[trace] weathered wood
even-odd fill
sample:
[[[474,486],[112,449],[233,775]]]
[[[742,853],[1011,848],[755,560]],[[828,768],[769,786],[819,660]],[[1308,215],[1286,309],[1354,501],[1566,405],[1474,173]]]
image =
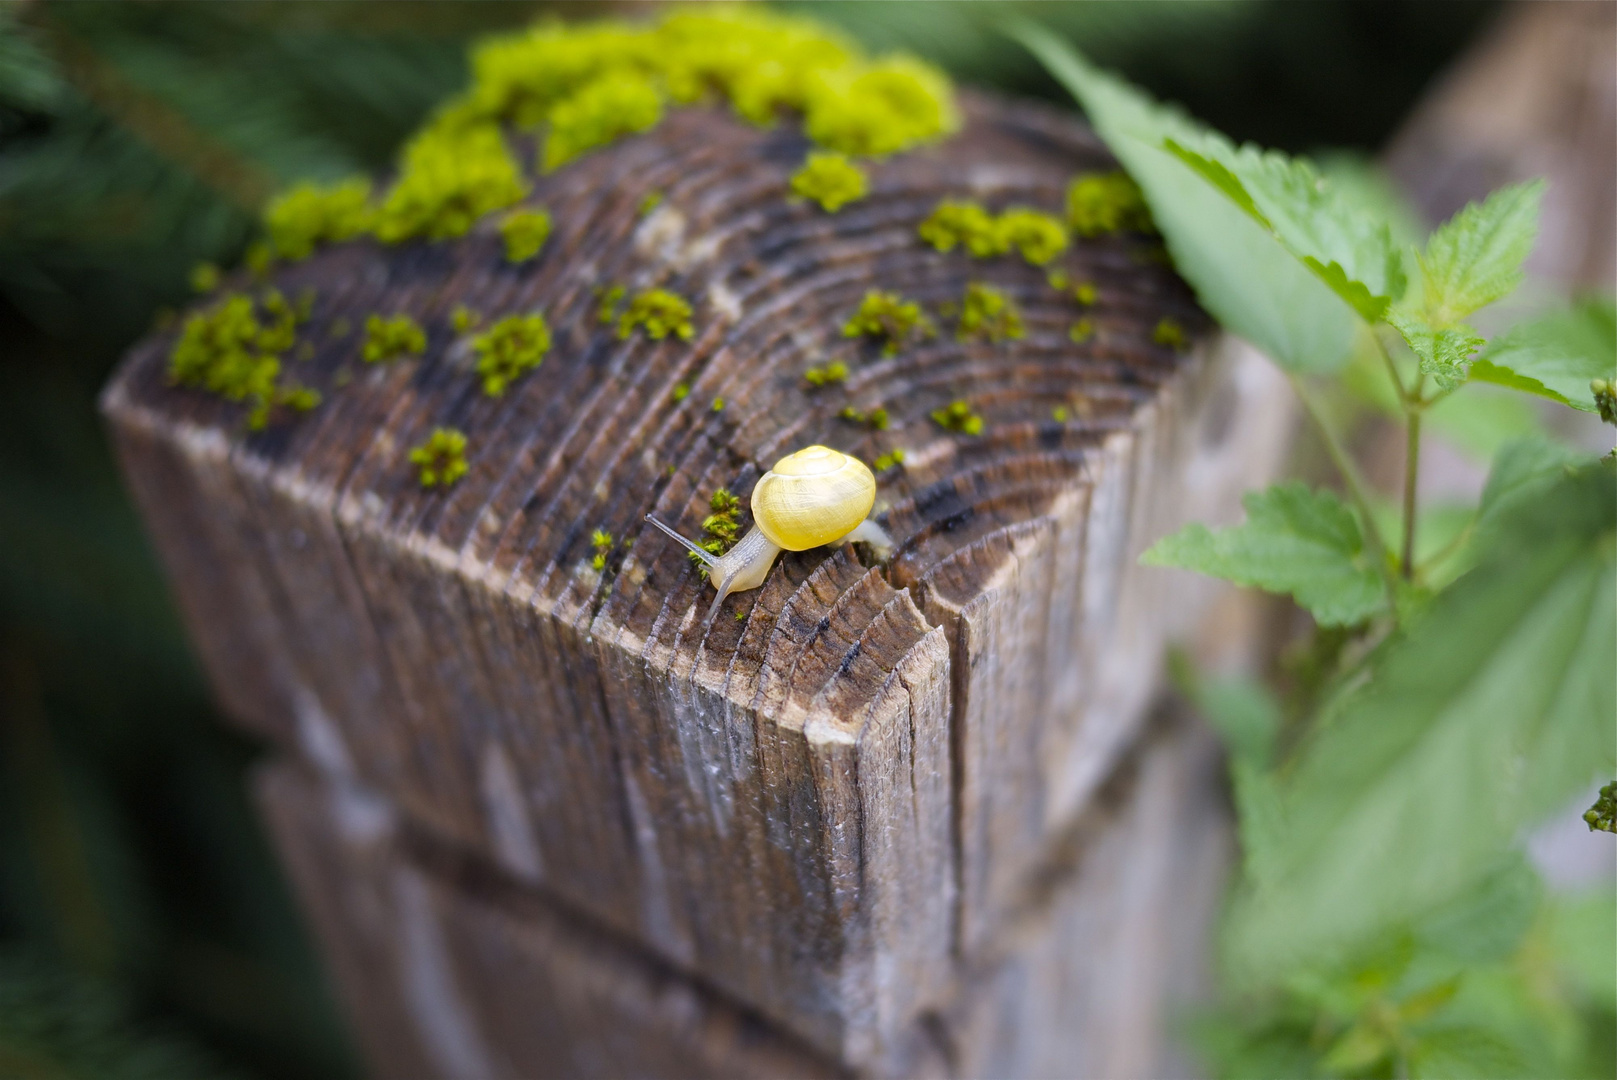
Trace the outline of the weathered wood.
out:
[[[1023,261],[938,253],[916,240],[915,227],[945,195],[1057,209],[1071,174],[1112,164],[1085,128],[1035,108],[970,100],[961,136],[872,166],[873,196],[829,217],[785,194],[807,144],[795,130],[761,131],[696,108],[536,182],[558,228],[540,259],[513,267],[488,223],[461,242],[393,248],[351,241],[276,273],[283,292],[317,291],[299,378],[328,396],[311,416],[246,434],[237,407],[167,385],[168,334],[137,346],[104,397],[121,456],[224,704],[239,718],[384,795],[424,827],[498,863],[848,1063],[886,1061],[919,1013],[938,1006],[960,956],[982,947],[1057,833],[1076,817],[1141,724],[1166,637],[1193,624],[1212,588],[1134,564],[1143,545],[1181,521],[1229,516],[1236,491],[1273,471],[1289,418],[1282,383],[1248,352],[1205,336],[1206,322],[1148,240],[1121,236],[1081,242],[1062,262],[1072,279],[1097,284],[1098,302],[1081,312]],[[694,535],[718,485],[743,494],[778,455],[816,441],[872,458],[895,446],[909,451],[904,468],[883,474],[877,511],[900,545],[887,566],[866,566],[853,548],[785,555],[763,588],[732,598],[704,638],[708,589],[676,548],[640,523],[650,510]],[[1022,304],[1027,338],[997,346],[938,337],[888,357],[839,333],[867,287],[894,288],[935,308],[975,280],[994,282]],[[489,316],[542,309],[556,336],[546,363],[496,400],[482,394],[449,313],[463,303]],[[698,301],[694,341],[620,340],[595,320],[596,287],[669,287]],[[371,313],[410,312],[428,331],[420,361],[361,366],[355,337],[332,332]],[[435,425],[467,430],[471,472],[448,492],[422,492],[405,455]],[[959,397],[987,419],[980,437],[946,433],[927,417]],[[811,392],[801,370],[838,354],[854,368],[845,387]],[[601,574],[589,567],[595,528],[635,540]],[[844,405],[887,408],[891,426],[878,433],[837,418]],[[1199,341],[1182,355],[1152,339],[1167,316]],[[1067,327],[1081,313],[1097,326],[1092,340],[1073,345]],[[652,191],[665,200],[644,219],[635,210]]]
[[[388,802],[339,780],[318,781],[301,768],[276,763],[259,776],[258,799],[335,973],[341,997],[378,1076],[391,1077],[791,1076],[836,1076],[839,1068],[710,989],[679,976],[485,862],[412,829]],[[877,1070],[903,1076],[1168,1076],[1173,1063],[1162,1056],[1175,986],[1193,975],[1217,901],[1231,841],[1216,756],[1208,735],[1174,721],[1162,724],[1128,755],[1075,826],[1067,830],[994,949],[975,958],[945,989],[943,1006],[916,1021]]]

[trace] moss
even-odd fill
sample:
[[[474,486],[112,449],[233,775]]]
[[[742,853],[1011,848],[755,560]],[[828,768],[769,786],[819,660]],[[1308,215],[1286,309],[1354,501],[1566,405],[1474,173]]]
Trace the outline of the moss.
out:
[[[653,289],[636,294],[618,318],[618,336],[626,340],[637,327],[644,329],[647,335],[654,340],[661,340],[672,334],[687,342],[693,337],[692,306],[682,297],[665,289]]]
[[[698,545],[713,555],[721,555],[728,551],[739,539],[740,500],[726,488],[720,487],[710,498],[709,508],[711,512],[702,523],[704,538]]]
[[[1095,329],[1093,321],[1087,317],[1074,321],[1069,330],[1069,337],[1072,342],[1081,344],[1088,341],[1093,337]]]
[[[1093,305],[1096,301],[1098,296],[1097,288],[1094,284],[1085,282],[1077,285],[1073,288],[1073,297],[1079,304],[1087,306]]]
[[[1147,205],[1138,186],[1122,171],[1113,172],[1083,174],[1073,180],[1067,192],[1067,222],[1072,231],[1086,238],[1126,231],[1155,232]]]
[[[897,293],[870,290],[866,294],[858,310],[843,327],[843,335],[847,337],[865,336],[882,339],[884,355],[895,355],[904,343],[913,337],[930,335],[933,329],[916,302],[906,300]]]
[[[958,128],[959,120],[947,80],[937,69],[907,56],[895,56],[860,69],[856,66],[823,72],[811,86],[806,104],[805,131],[811,139],[831,149],[854,155],[885,156],[945,136]]]
[[[203,389],[231,401],[249,405],[248,426],[255,430],[266,427],[273,407],[282,406],[297,411],[307,411],[320,403],[318,392],[295,385],[278,385],[282,370],[281,355],[294,345],[297,311],[272,289],[257,304],[250,296],[238,294],[225,297],[215,305],[188,318],[170,356],[169,379],[172,384]]]
[[[663,97],[649,78],[630,70],[611,70],[603,73],[558,102],[548,113],[549,128],[542,155],[543,168],[548,171],[559,167],[588,151],[612,142],[621,137],[649,130],[662,119]]]
[[[1005,253],[1009,249],[994,216],[979,204],[969,201],[943,200],[918,228],[919,237],[941,252],[948,252],[961,245],[975,257],[989,257]]]
[[[455,307],[451,314],[451,327],[458,334],[463,334],[478,326],[482,320],[481,314],[463,304]]]
[[[997,224],[1002,240],[1008,247],[1016,249],[1029,264],[1036,266],[1044,266],[1061,254],[1067,247],[1067,234],[1063,223],[1054,216],[1041,211],[1024,208],[1013,208],[1001,214]]]
[[[513,263],[524,262],[537,256],[550,234],[552,226],[550,215],[543,209],[513,211],[507,214],[500,223],[500,233],[504,240],[507,261]]]
[[[1066,423],[1070,418],[1070,411],[1064,406],[1055,406],[1051,412],[1051,419],[1058,423]]]
[[[457,429],[440,427],[433,430],[427,440],[410,451],[408,460],[419,468],[418,479],[422,488],[450,487],[468,472],[468,466],[465,456],[467,436]]]
[[[824,366],[812,366],[804,372],[804,379],[811,387],[820,388],[825,386],[839,384],[845,381],[849,374],[849,368],[845,362],[838,360]]]
[[[636,212],[641,218],[647,216],[657,209],[664,201],[664,194],[659,191],[654,191],[647,194],[641,201]]]
[[[371,182],[363,177],[355,177],[329,185],[301,182],[271,200],[264,211],[264,222],[269,242],[280,257],[291,260],[305,259],[319,244],[346,240],[367,231],[371,227],[373,214],[370,204]]]
[[[876,430],[887,430],[890,420],[888,412],[882,407],[877,407],[867,412],[858,410],[851,406],[847,406],[839,412],[839,417],[850,422],[866,425]]]
[[[477,355],[477,371],[482,376],[485,393],[492,397],[501,396],[509,384],[526,372],[540,365],[551,344],[551,335],[544,317],[539,313],[527,315],[513,315],[497,321],[486,331],[473,338],[473,348]]]
[[[878,473],[904,463],[907,452],[903,449],[894,449],[878,457],[873,464],[874,471]]]
[[[385,362],[406,356],[420,356],[426,349],[426,336],[420,325],[408,315],[402,314],[389,317],[373,314],[366,319],[362,358],[368,364]]]
[[[615,546],[615,540],[611,533],[603,529],[598,528],[592,533],[591,544],[594,552],[591,564],[596,571],[605,571],[608,557]]]
[[[275,252],[268,243],[260,241],[249,245],[244,256],[244,263],[255,279],[262,281],[268,274],[275,262]]]
[[[622,285],[617,284],[607,287],[597,287],[594,294],[599,298],[597,313],[598,322],[604,325],[609,325],[616,320],[618,307],[626,293],[626,288]]]
[[[219,286],[221,279],[221,273],[217,266],[208,262],[202,262],[193,267],[189,276],[189,282],[193,291],[204,295],[215,291]]]
[[[809,155],[805,164],[791,179],[791,190],[798,196],[815,201],[827,212],[835,212],[848,203],[864,198],[868,191],[868,184],[865,172],[842,154],[833,152],[816,152]]]
[[[1153,332],[1153,342],[1177,350],[1183,349],[1186,345],[1186,335],[1180,323],[1172,318],[1164,317],[1155,326]]]
[[[715,413],[722,412],[726,406],[726,400],[722,397],[715,397],[710,404],[710,411]]]
[[[374,227],[377,237],[393,244],[414,238],[441,239],[463,236],[481,216],[520,201],[528,189],[497,125],[489,123],[463,128],[444,126],[429,127],[405,147],[400,175],[377,210]]]
[[[1020,311],[1014,300],[998,289],[979,282],[971,282],[967,287],[961,303],[957,333],[958,340],[985,339],[995,343],[1023,338],[1025,332]]]
[[[1046,277],[1047,282],[1050,286],[1058,291],[1065,291],[1071,283],[1070,278],[1065,270],[1058,268],[1049,272]]]
[[[946,430],[974,436],[982,432],[984,425],[983,418],[972,411],[968,403],[962,400],[956,400],[947,406],[934,411],[930,414],[933,421]]]
[[[684,401],[689,395],[691,389],[688,384],[683,382],[676,385],[672,392],[672,398],[676,403]]]

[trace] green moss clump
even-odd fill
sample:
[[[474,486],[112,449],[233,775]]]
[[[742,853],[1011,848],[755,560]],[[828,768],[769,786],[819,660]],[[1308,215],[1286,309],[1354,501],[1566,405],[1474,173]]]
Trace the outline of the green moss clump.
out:
[[[840,384],[846,380],[850,372],[847,364],[843,361],[838,360],[824,366],[813,366],[804,371],[804,379],[811,387],[820,388],[829,385]]]
[[[873,465],[873,470],[878,473],[904,463],[907,452],[903,449],[894,449],[877,457]]]
[[[662,119],[663,98],[649,78],[630,70],[615,70],[604,73],[555,105],[549,113],[549,132],[544,145],[542,160],[545,171],[554,170],[588,151],[610,143],[624,136],[649,130]]]
[[[1001,214],[997,223],[1002,242],[1008,247],[1017,249],[1027,262],[1036,266],[1046,265],[1064,251],[1068,244],[1066,228],[1058,218],[1040,211],[1023,208],[1013,208]]]
[[[958,340],[984,339],[995,343],[1023,338],[1025,332],[1021,313],[1014,300],[998,289],[978,282],[969,283],[961,303],[957,335]]]
[[[531,259],[538,255],[551,232],[552,222],[549,213],[542,209],[512,211],[505,216],[500,225],[500,232],[504,240],[507,262],[518,263]]]
[[[1073,288],[1073,297],[1079,304],[1087,306],[1092,305],[1097,301],[1098,293],[1095,285],[1091,283],[1080,283]]]
[[[702,523],[704,538],[697,545],[715,556],[725,554],[739,539],[740,500],[726,489],[721,487],[715,491],[710,500],[710,514]],[[692,561],[704,566],[696,557],[692,555]]]
[[[408,460],[419,468],[418,479],[422,488],[450,487],[466,474],[469,468],[465,456],[467,436],[457,429],[440,427],[433,430],[427,440],[410,451]]]
[[[169,381],[176,385],[199,388],[233,401],[249,404],[248,427],[256,431],[266,426],[273,407],[280,406],[303,412],[319,404],[320,395],[312,389],[277,384],[282,372],[281,354],[294,346],[298,312],[277,292],[271,289],[257,306],[251,297],[239,294],[226,297],[212,307],[188,317],[169,360]]]
[[[835,212],[848,203],[864,198],[868,191],[868,182],[864,171],[842,154],[833,152],[817,152],[809,155],[805,164],[791,179],[791,190],[798,196],[815,201],[827,212]]]
[[[1153,341],[1157,344],[1180,350],[1186,346],[1187,339],[1183,328],[1179,322],[1171,318],[1163,317],[1155,326],[1153,332]]]
[[[672,398],[675,403],[682,402],[689,396],[691,389],[689,384],[681,382],[676,385],[672,392]]]
[[[1087,317],[1074,321],[1069,330],[1069,337],[1072,342],[1081,344],[1088,341],[1093,337],[1095,329],[1093,321]]]
[[[848,337],[868,336],[881,339],[884,343],[883,351],[885,355],[895,355],[906,341],[915,336],[926,336],[932,333],[931,325],[922,312],[918,303],[904,300],[899,294],[870,289],[866,294],[858,310],[843,327],[843,336]]]
[[[264,212],[264,222],[270,244],[279,257],[291,260],[305,259],[319,244],[346,240],[367,231],[372,225],[371,182],[363,177],[355,177],[329,185],[301,182],[270,201]]]
[[[451,314],[451,327],[458,334],[463,334],[479,325],[482,317],[478,312],[462,304],[455,307]]]
[[[856,409],[851,405],[843,408],[839,414],[840,418],[850,422],[869,426],[875,430],[887,430],[890,420],[887,410],[883,407],[877,407],[867,412]]]
[[[664,194],[659,191],[654,191],[647,194],[640,202],[637,212],[642,217],[647,216],[660,207],[664,200]]]
[[[395,243],[418,237],[441,239],[463,236],[481,216],[520,201],[528,189],[498,127],[490,123],[461,128],[448,124],[430,127],[406,146],[400,176],[376,212],[374,231],[385,242]]]
[[[961,245],[975,257],[984,258],[1006,253],[1008,246],[994,216],[979,204],[969,201],[943,200],[918,228],[919,237],[941,252],[948,252]]]
[[[509,385],[524,373],[540,365],[551,344],[551,335],[544,317],[539,313],[528,315],[512,315],[493,323],[487,331],[473,338],[473,348],[478,357],[477,370],[482,377],[485,393],[492,397],[501,396]]]
[[[963,400],[956,400],[947,406],[934,411],[930,414],[933,421],[946,430],[973,436],[981,434],[984,426],[984,419],[972,411],[968,403]]]
[[[611,533],[603,529],[598,528],[592,532],[591,542],[594,553],[591,564],[596,571],[605,571],[608,557],[615,545],[615,540]]]
[[[806,103],[805,130],[809,137],[822,145],[852,155],[885,156],[949,134],[958,128],[959,121],[946,78],[936,69],[910,57],[895,56],[861,69],[854,67],[823,72],[811,88]]]
[[[403,314],[387,317],[373,313],[366,319],[362,358],[366,364],[382,363],[406,356],[417,356],[425,352],[426,336],[420,325],[408,315]]]
[[[687,341],[693,337],[692,306],[683,297],[664,289],[653,289],[636,294],[618,318],[618,336],[626,340],[637,326],[643,328],[648,336],[654,340],[661,340],[671,334]]]
[[[1086,238],[1126,231],[1155,232],[1146,201],[1133,180],[1120,170],[1107,173],[1082,174],[1073,180],[1067,192],[1067,222],[1072,231]]]

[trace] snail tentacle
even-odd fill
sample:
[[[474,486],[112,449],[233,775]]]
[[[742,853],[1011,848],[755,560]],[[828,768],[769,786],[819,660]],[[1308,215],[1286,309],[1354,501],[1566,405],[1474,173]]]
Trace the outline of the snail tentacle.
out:
[[[673,529],[652,515],[648,514],[645,519],[697,557],[709,568],[716,566],[719,560],[713,555],[681,535]]]

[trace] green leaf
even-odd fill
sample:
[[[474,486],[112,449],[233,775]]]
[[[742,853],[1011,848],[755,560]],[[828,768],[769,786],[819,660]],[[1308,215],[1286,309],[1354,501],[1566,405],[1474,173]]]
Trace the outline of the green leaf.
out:
[[[1588,456],[1562,444],[1538,437],[1510,441],[1496,456],[1481,496],[1474,528],[1483,543],[1522,504],[1540,497],[1558,482],[1563,481],[1579,466],[1588,464]]]
[[[1471,368],[1470,378],[1545,397],[1585,412],[1598,412],[1590,386],[1591,379],[1617,379],[1617,305],[1609,298],[1590,297],[1565,310],[1523,323],[1493,341]]]
[[[1467,376],[1472,354],[1487,342],[1469,326],[1462,323],[1436,328],[1420,317],[1399,309],[1387,312],[1387,321],[1396,328],[1417,358],[1420,371],[1433,379],[1440,390],[1449,390],[1463,383]]]
[[[1507,296],[1523,279],[1522,263],[1531,250],[1536,235],[1539,209],[1545,185],[1541,179],[1500,188],[1479,203],[1469,203],[1432,234],[1420,259],[1427,321],[1437,328],[1446,328],[1480,308]]]
[[[1221,191],[1264,228],[1368,322],[1380,321],[1392,301],[1402,297],[1407,283],[1388,223],[1367,212],[1357,201],[1340,196],[1335,187],[1308,162],[1249,145],[1238,148],[1215,131],[1204,129],[1195,149],[1169,137],[1163,145]]]
[[[1280,226],[1270,221],[1243,179],[1229,168],[1226,159],[1246,161],[1221,137],[1152,99],[1127,83],[1102,72],[1051,32],[1022,20],[1010,30],[1078,100],[1097,131],[1143,191],[1180,274],[1191,284],[1203,306],[1226,328],[1248,340],[1291,372],[1333,370],[1345,360],[1360,326],[1352,308],[1276,237]],[[1326,267],[1333,261],[1358,271],[1357,255],[1309,241],[1301,250]],[[1257,194],[1268,197],[1291,181],[1278,165],[1281,176],[1266,181]],[[1262,155],[1253,150],[1251,169],[1267,174]],[[1307,214],[1286,214],[1288,225]]]
[[[1323,625],[1353,625],[1385,607],[1386,594],[1382,577],[1366,555],[1360,525],[1354,513],[1329,491],[1313,492],[1299,482],[1248,493],[1243,500],[1249,519],[1244,525],[1215,532],[1195,523],[1159,541],[1140,558],[1143,565],[1179,567],[1292,596]]]
[[[1422,619],[1371,657],[1369,681],[1343,701],[1283,780],[1284,834],[1274,843],[1274,881],[1244,895],[1232,919],[1233,953],[1252,973],[1361,946],[1420,912],[1434,910],[1491,874],[1524,828],[1543,818],[1593,779],[1617,769],[1617,700],[1610,671],[1617,640],[1613,533],[1617,526],[1617,471],[1604,463],[1584,467],[1502,510],[1478,567],[1436,597]]]

